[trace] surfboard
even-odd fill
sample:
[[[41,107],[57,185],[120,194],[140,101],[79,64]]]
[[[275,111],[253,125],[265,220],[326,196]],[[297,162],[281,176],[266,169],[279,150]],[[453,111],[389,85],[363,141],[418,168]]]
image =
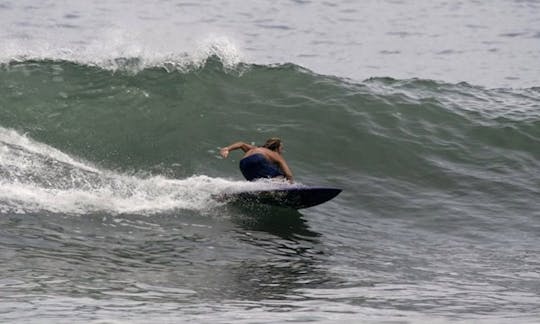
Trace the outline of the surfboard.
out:
[[[260,204],[297,209],[301,209],[315,206],[321,204],[330,200],[337,196],[342,190],[337,188],[319,187],[292,187],[288,188],[261,190],[243,191],[224,194],[221,198],[230,201],[251,204]]]

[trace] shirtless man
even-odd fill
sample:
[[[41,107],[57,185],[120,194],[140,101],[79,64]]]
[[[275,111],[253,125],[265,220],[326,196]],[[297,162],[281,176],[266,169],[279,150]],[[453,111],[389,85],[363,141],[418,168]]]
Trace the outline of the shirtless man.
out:
[[[223,158],[227,158],[230,151],[240,149],[245,153],[239,164],[242,174],[248,181],[252,181],[263,178],[270,178],[285,177],[291,184],[293,181],[293,175],[287,164],[282,156],[283,146],[279,138],[269,138],[262,147],[252,145],[242,142],[237,142],[221,149],[220,153]]]

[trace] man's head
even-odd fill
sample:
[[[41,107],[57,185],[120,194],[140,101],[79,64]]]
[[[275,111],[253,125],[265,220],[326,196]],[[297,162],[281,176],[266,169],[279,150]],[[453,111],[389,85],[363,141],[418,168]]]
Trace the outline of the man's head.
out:
[[[281,139],[276,137],[271,137],[273,138],[269,138],[263,146],[264,147],[273,151],[280,153],[282,146]]]

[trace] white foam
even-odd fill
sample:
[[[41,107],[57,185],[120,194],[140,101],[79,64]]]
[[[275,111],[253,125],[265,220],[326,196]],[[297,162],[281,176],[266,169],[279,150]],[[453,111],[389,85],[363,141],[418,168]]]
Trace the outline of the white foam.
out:
[[[46,211],[55,213],[84,214],[103,212],[110,214],[155,214],[179,209],[203,211],[218,207],[222,204],[212,197],[225,193],[244,190],[252,190],[276,188],[284,186],[284,182],[262,181],[254,182],[236,181],[199,175],[183,179],[170,179],[162,176],[142,177],[124,174],[98,168],[12,130],[0,128],[0,174],[4,175],[0,181],[0,213],[22,213]]]
[[[16,181],[10,183],[0,182],[0,212],[10,212],[21,213],[47,211],[55,213],[82,214],[87,214],[99,212],[106,212],[110,214],[137,214],[148,215],[177,210],[190,210],[203,211],[218,207],[224,203],[216,201],[213,197],[222,193],[246,190],[257,190],[275,187],[279,185],[265,182],[252,183],[241,181],[233,181],[221,178],[213,178],[201,175],[179,180],[169,179],[159,176],[146,179],[116,174],[109,178],[109,182],[101,186],[92,189],[84,188],[72,188],[64,189],[45,187],[35,183],[23,183]]]
[[[0,127],[0,150],[0,165],[11,164],[18,167],[35,167],[35,163],[31,163],[31,161],[20,159],[15,159],[17,155],[7,154],[10,147],[18,147],[24,149],[25,152],[30,153],[34,153],[39,155],[48,157],[56,161],[62,162],[83,170],[93,172],[100,172],[96,168],[88,164],[84,164],[64,153],[50,146],[40,143],[29,138],[24,134],[20,134],[14,130]]]
[[[69,44],[67,48],[52,42],[42,39],[7,39],[0,43],[0,64],[33,60],[67,61],[85,65],[95,66],[112,71],[121,70],[127,70],[131,72],[137,72],[144,69],[156,67],[182,71],[203,66],[210,57],[218,57],[226,69],[234,69],[239,63],[243,62],[245,58],[236,41],[228,37],[210,34],[188,44],[175,44],[172,40],[165,45],[149,42],[148,37],[132,33],[119,29],[111,29],[103,32],[101,37],[80,45]]]

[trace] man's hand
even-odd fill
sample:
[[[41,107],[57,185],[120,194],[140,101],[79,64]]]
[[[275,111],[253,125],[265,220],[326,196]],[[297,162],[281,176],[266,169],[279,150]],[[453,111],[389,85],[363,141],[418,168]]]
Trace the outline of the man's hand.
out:
[[[220,151],[220,155],[224,158],[227,158],[229,153],[229,151],[228,147],[224,147],[226,148],[222,148]]]

